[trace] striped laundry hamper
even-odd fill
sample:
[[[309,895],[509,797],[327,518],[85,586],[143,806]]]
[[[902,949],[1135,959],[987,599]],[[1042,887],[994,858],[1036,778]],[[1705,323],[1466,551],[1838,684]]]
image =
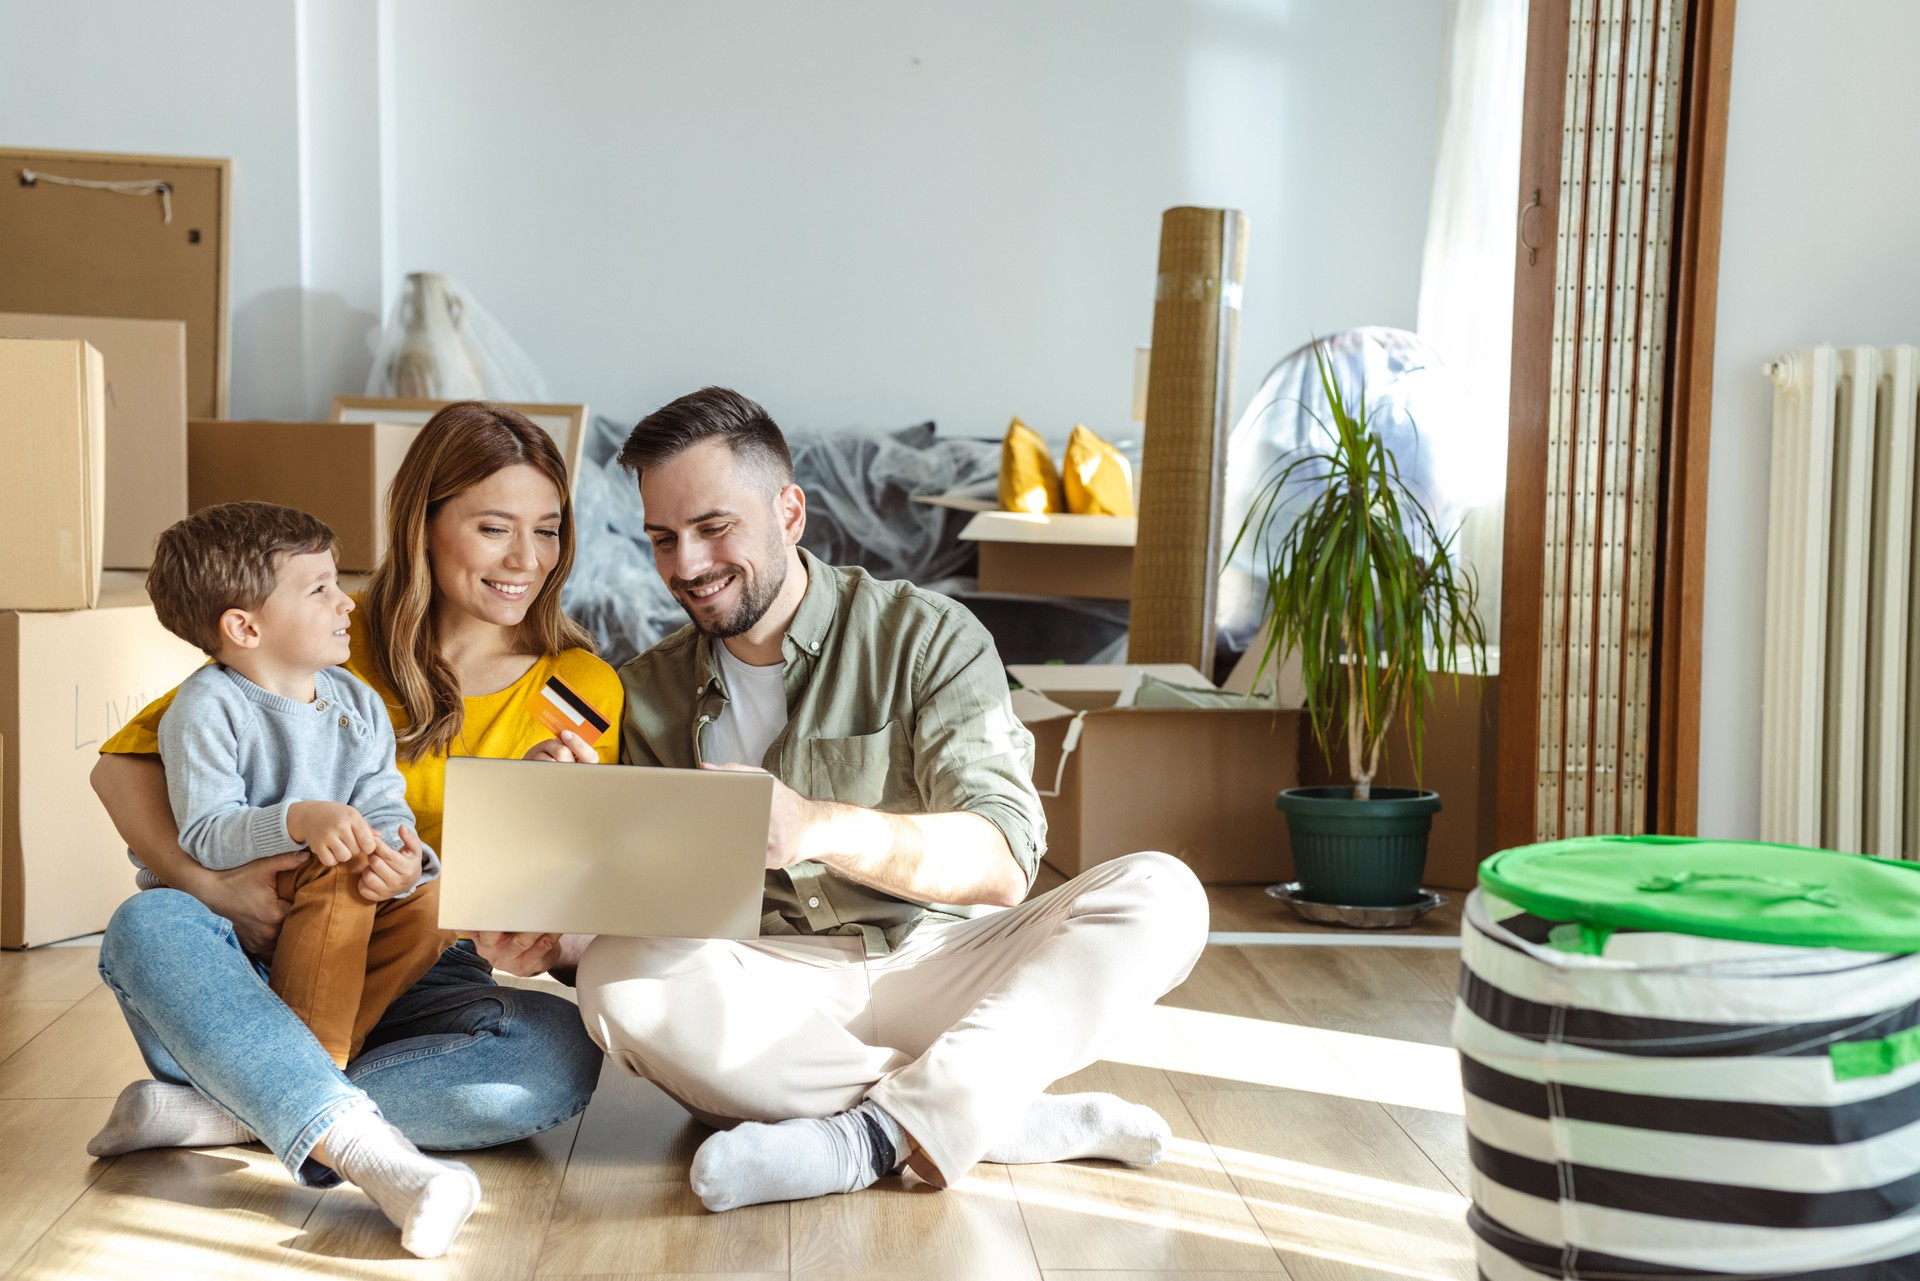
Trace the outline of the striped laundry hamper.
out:
[[[1506,850],[1486,862],[1464,912],[1460,997],[1454,1021],[1472,1169],[1470,1223],[1483,1280],[1809,1277],[1824,1281],[1920,1278],[1920,865],[1776,845],[1640,837],[1584,839]]]

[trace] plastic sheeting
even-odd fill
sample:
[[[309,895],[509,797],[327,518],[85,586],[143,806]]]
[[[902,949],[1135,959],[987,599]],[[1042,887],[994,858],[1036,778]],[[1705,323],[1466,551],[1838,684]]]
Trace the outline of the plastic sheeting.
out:
[[[443,273],[410,273],[378,341],[365,393],[370,396],[450,400],[477,399],[531,402],[550,401],[546,381],[532,360],[465,288]]]
[[[931,422],[886,434],[856,429],[790,435],[797,480],[808,496],[808,522],[802,545],[831,564],[862,566],[882,578],[902,578],[952,594],[969,589],[973,549],[956,538],[968,514],[911,501],[913,497],[964,489],[997,476],[998,442],[939,438]],[[603,657],[617,666],[688,621],[656,571],[635,482],[615,461],[628,429],[604,417],[595,419],[574,497],[578,534],[575,566],[564,595],[566,609],[601,640]]]
[[[1469,473],[1477,457],[1478,437],[1464,430],[1457,384],[1433,349],[1412,332],[1384,327],[1363,327],[1336,334],[1320,343],[1337,381],[1350,395],[1364,388],[1367,413],[1396,459],[1402,476],[1445,533],[1458,523],[1473,492]],[[1328,401],[1310,344],[1290,353],[1270,370],[1230,436],[1222,554],[1232,545],[1260,488],[1296,451],[1327,446]],[[1305,489],[1283,506],[1266,539],[1244,541],[1224,568],[1216,626],[1225,647],[1244,651],[1262,622],[1261,572],[1285,528],[1285,513],[1303,506],[1310,493]]]

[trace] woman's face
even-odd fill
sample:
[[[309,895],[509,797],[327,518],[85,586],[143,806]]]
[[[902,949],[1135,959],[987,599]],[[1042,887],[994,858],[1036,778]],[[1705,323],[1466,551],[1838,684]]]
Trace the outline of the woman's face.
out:
[[[427,540],[438,607],[456,609],[482,621],[504,627],[518,626],[552,571],[560,554],[561,495],[551,481],[533,466],[518,464],[504,469],[446,501],[428,521]]]

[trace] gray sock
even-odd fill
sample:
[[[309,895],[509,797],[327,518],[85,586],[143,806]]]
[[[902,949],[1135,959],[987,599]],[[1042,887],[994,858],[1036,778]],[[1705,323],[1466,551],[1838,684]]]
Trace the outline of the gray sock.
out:
[[[420,1258],[435,1258],[445,1253],[482,1198],[479,1182],[468,1165],[426,1157],[372,1106],[346,1111],[323,1136],[329,1164],[345,1179],[363,1190],[401,1231],[403,1247]]]
[[[151,1148],[225,1146],[257,1142],[256,1135],[193,1087],[142,1079],[131,1084],[121,1092],[103,1129],[89,1141],[85,1150],[94,1157],[107,1157]]]
[[[1106,1159],[1137,1166],[1150,1166],[1158,1162],[1171,1135],[1170,1126],[1156,1111],[1107,1093],[1085,1093],[1065,1095],[1044,1094],[1033,1100],[1016,1129],[997,1142],[983,1157],[985,1161],[1004,1164],[1043,1163],[1088,1158]]]
[[[862,1189],[896,1169],[908,1153],[906,1132],[892,1116],[870,1100],[846,1112],[822,1119],[801,1118],[773,1124],[745,1122],[731,1130],[717,1133],[705,1141],[695,1155],[689,1182],[707,1209],[717,1212],[764,1202],[799,1200]]]

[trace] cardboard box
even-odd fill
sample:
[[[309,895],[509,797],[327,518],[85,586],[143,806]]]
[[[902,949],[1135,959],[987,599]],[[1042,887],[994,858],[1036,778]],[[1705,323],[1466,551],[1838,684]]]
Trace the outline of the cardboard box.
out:
[[[498,402],[506,408],[517,411],[551,436],[564,462],[571,487],[577,486],[586,437],[589,411],[585,404]],[[435,399],[335,396],[332,408],[332,420],[336,422],[389,423],[423,425],[441,409],[457,401]]]
[[[193,420],[189,422],[189,503],[192,510],[232,501],[263,501],[301,508],[329,524],[339,539],[338,565],[344,571],[372,572],[385,550],[385,492],[420,427],[402,424]]]
[[[103,551],[105,374],[100,353],[82,340],[0,338],[0,512],[0,608],[57,610],[90,608],[98,598]]]
[[[0,849],[0,947],[31,946],[98,931],[135,885],[125,848],[88,782],[99,745],[153,698],[169,690],[204,661],[205,655],[161,628],[135,574],[109,574],[96,609],[68,612],[0,612],[0,733],[6,743]]]
[[[979,583],[980,591],[1083,598],[1123,600],[1129,599],[1137,518],[1062,514],[1047,515],[985,510],[973,516],[958,537],[980,544]]]
[[[17,314],[0,314],[0,337],[82,339],[101,353],[105,375],[105,515],[103,567],[109,569],[144,570],[150,566],[156,535],[187,514],[187,452],[186,327],[183,321]]]
[[[1292,878],[1292,858],[1284,817],[1273,806],[1277,791],[1297,784],[1300,713],[1290,708],[1145,708],[1129,706],[1143,673],[1205,690],[1214,688],[1199,672],[1185,665],[1039,666],[1013,665],[1008,672],[1024,687],[1014,695],[1015,708],[1036,738],[1035,777],[1049,824],[1046,861],[1067,877],[1129,852],[1156,849],[1181,858],[1207,883],[1274,883]]]

